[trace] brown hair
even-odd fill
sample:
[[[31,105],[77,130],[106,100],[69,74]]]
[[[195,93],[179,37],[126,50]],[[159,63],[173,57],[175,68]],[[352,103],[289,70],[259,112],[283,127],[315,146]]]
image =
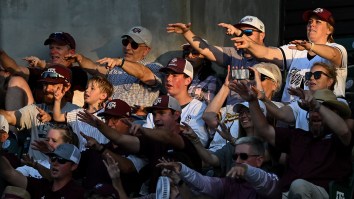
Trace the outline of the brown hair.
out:
[[[334,31],[334,27],[328,22],[327,21],[327,26],[331,32],[332,33],[328,35],[327,40],[329,43],[334,43],[334,38],[333,37]],[[332,16],[331,16],[329,20],[333,20],[333,24],[334,24],[334,20]]]
[[[114,90],[113,87],[113,86],[105,77],[99,76],[95,76],[88,80],[88,83],[93,82],[91,83],[96,83],[101,91],[102,92],[107,94],[107,96],[100,105],[101,106],[103,107],[103,103],[107,101],[112,95]]]

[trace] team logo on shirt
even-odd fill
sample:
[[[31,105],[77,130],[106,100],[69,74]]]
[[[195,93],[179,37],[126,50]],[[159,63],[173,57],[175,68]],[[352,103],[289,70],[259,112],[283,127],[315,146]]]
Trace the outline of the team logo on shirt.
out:
[[[304,77],[300,74],[300,70],[298,69],[292,69],[289,73],[290,81],[290,85],[295,87],[299,87],[303,78]]]
[[[191,121],[192,117],[191,115],[187,115],[184,122],[189,123]]]

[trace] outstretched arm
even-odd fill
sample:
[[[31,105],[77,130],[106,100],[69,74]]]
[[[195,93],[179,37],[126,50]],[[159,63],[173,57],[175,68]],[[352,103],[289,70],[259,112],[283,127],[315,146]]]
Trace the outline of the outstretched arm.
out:
[[[94,62],[90,59],[81,54],[76,54],[72,55],[68,55],[64,58],[73,62],[77,62],[83,69],[92,75],[98,75],[102,76],[106,75],[109,69],[108,67],[104,67]]]
[[[215,57],[222,57],[222,49],[219,47],[210,45],[207,43],[201,38],[195,35],[190,29],[191,24],[175,23],[173,24],[168,24],[167,28],[166,29],[168,33],[175,33],[182,34],[186,40],[192,47],[211,61],[217,61]]]
[[[132,62],[127,60],[125,60],[122,58],[105,58],[97,60],[98,63],[103,64],[107,64],[107,68],[112,68],[117,66],[122,68],[126,73],[135,77],[147,85],[153,86],[160,82],[156,78],[155,74],[146,66],[142,64],[136,62]]]
[[[122,129],[115,129],[111,128],[108,126],[102,121],[87,111],[85,110],[82,112],[78,112],[78,118],[79,120],[97,128],[102,134],[115,143],[129,152],[134,153],[135,153],[139,152],[140,148],[140,142],[138,138],[134,136],[123,134],[127,132],[122,131]]]
[[[28,80],[29,74],[30,73],[27,67],[21,66],[18,65],[14,59],[7,55],[7,54],[4,50],[0,48],[0,62],[3,67],[13,75],[15,74],[21,76],[27,80]]]

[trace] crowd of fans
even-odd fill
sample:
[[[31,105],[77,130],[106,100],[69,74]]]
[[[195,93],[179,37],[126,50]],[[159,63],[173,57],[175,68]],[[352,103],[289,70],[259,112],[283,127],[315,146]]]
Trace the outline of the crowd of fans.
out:
[[[307,25],[307,40],[295,40],[281,47],[266,47],[263,41],[266,35],[265,26],[261,20],[254,16],[245,16],[236,24],[220,23],[235,45],[230,47],[215,46],[191,32],[190,24],[176,23],[167,25],[166,32],[182,35],[188,43],[183,44],[181,56],[171,59],[165,67],[156,62],[147,62],[146,58],[152,48],[152,35],[146,27],[135,26],[122,36],[123,58],[104,58],[94,61],[77,52],[75,40],[68,32],[57,32],[50,34],[43,44],[49,46],[50,61],[46,61],[34,56],[24,58],[29,66],[20,66],[0,46],[0,81],[1,85],[0,114],[1,149],[0,162],[0,194],[5,198],[222,198],[329,198],[329,182],[345,182],[352,173],[352,155],[354,122],[351,111],[345,98],[345,83],[347,75],[347,53],[344,47],[334,42],[333,35],[335,23],[331,12],[322,7],[304,12],[303,18]],[[219,78],[211,66],[212,61],[228,73],[224,79]],[[281,77],[283,69],[287,71],[287,77]],[[279,91],[282,96],[280,101],[275,96]],[[282,90],[283,78],[286,85]]]

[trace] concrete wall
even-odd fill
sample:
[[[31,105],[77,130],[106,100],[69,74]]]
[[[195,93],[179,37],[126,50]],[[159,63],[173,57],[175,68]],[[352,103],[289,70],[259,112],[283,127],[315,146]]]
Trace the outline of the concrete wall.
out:
[[[192,22],[192,30],[198,35],[208,40],[210,44],[221,45],[232,45],[229,37],[224,34],[225,31],[217,26],[218,22],[237,23],[244,15],[254,15],[262,19],[266,27],[266,43],[270,45],[277,45],[279,33],[280,0],[190,0],[58,0],[0,0],[0,46],[19,62],[23,65],[27,64],[20,59],[31,54],[48,60],[48,47],[43,45],[44,40],[53,32],[62,31],[71,33],[77,41],[77,51],[95,60],[104,57],[113,57],[122,56],[120,36],[129,30],[132,26],[141,25],[150,29],[153,34],[153,49],[150,57],[164,64],[174,55],[180,55],[180,45],[185,42],[181,35],[167,34],[165,30],[167,24],[177,22]]]

